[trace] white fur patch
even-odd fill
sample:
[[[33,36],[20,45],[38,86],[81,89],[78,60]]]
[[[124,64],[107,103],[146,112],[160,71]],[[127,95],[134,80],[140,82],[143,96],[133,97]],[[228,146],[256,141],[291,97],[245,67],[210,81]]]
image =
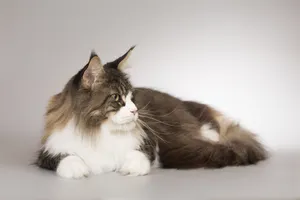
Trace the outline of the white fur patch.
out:
[[[51,155],[63,154],[76,155],[79,157],[67,157],[62,160],[56,172],[61,176],[69,178],[78,178],[84,176],[86,171],[84,169],[81,174],[73,168],[79,167],[80,168],[84,168],[78,164],[81,163],[85,163],[92,173],[97,174],[105,172],[117,171],[122,168],[127,170],[129,172],[138,175],[143,175],[149,172],[148,165],[146,161],[148,158],[142,154],[134,157],[132,153],[142,145],[144,134],[145,133],[136,126],[133,130],[120,132],[110,130],[111,124],[108,122],[102,125],[96,137],[92,139],[89,137],[82,135],[75,127],[73,120],[71,120],[64,129],[53,133],[48,139],[44,147]],[[139,164],[135,164],[131,159],[136,158]],[[123,164],[127,162],[127,166],[125,169]],[[145,167],[145,170],[139,169],[139,167]],[[75,172],[68,172],[68,169]],[[77,162],[73,161],[77,159]]]
[[[212,129],[210,124],[204,124],[200,129],[200,133],[203,138],[207,140],[215,142],[219,142],[220,138],[219,137],[219,133],[217,132],[213,129]]]
[[[131,151],[131,152],[127,154],[124,164],[122,166],[119,171],[121,174],[126,175],[134,176],[145,175],[149,173],[151,165],[149,159],[146,157],[147,156],[139,151]]]
[[[89,170],[85,163],[77,156],[68,156],[61,160],[61,161],[58,166],[57,171],[57,172],[61,177],[68,178],[81,178],[85,176],[88,176],[89,172]]]

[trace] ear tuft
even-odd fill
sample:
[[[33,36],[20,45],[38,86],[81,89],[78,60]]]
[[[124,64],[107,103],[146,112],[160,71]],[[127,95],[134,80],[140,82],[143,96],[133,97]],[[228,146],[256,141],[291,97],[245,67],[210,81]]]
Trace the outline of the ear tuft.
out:
[[[98,56],[94,49],[91,51],[91,52],[89,60],[91,60],[94,56]]]
[[[114,61],[109,63],[109,67],[110,66],[117,69],[122,71],[123,69],[124,71],[125,64],[128,59],[130,56],[133,50],[136,46],[135,45],[133,46],[123,55]]]
[[[136,46],[137,45],[133,45],[129,50],[130,51],[132,51]]]
[[[125,54],[122,60],[118,65],[118,69],[120,70],[124,70],[126,65],[126,63],[135,47],[137,46],[135,45],[131,47]]]

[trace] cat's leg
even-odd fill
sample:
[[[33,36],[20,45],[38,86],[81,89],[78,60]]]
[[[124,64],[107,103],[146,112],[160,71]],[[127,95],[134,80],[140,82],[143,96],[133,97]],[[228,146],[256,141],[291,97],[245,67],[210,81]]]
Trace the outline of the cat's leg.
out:
[[[47,151],[41,150],[37,159],[36,164],[38,167],[54,171],[60,176],[66,178],[81,178],[87,176],[89,173],[89,169],[88,167],[80,157],[74,155],[60,154],[54,154],[56,155],[51,154]]]
[[[122,174],[124,175],[137,176],[145,175],[149,173],[150,172],[151,164],[149,159],[146,154],[142,153],[142,152],[137,150],[133,150],[126,155],[125,160],[122,166],[118,171]]]
[[[116,171],[116,166],[117,166],[115,157],[113,155],[109,154],[105,155],[106,154],[102,154],[94,153],[96,154],[90,153],[89,155],[85,157],[85,163],[89,166],[91,174],[97,174],[95,175],[111,172]]]
[[[59,176],[66,178],[82,178],[88,176],[90,172],[88,167],[81,158],[75,155],[69,155],[62,159],[58,165],[57,169],[56,171]]]

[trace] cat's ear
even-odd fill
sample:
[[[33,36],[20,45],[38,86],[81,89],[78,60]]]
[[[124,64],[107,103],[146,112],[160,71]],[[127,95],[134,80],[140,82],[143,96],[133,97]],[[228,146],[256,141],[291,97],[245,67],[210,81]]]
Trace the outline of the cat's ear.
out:
[[[83,74],[82,79],[82,83],[85,88],[92,88],[93,85],[102,73],[104,73],[104,71],[102,63],[98,55],[93,51],[92,52],[90,56],[90,59]]]
[[[124,71],[125,64],[128,59],[130,56],[132,52],[135,47],[136,46],[132,46],[126,53],[112,62],[109,63],[109,66],[117,69],[122,71],[123,69]]]

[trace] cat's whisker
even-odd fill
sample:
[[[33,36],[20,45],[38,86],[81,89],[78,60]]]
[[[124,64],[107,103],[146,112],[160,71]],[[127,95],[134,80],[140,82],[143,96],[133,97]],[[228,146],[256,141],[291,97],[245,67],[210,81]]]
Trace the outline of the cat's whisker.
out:
[[[172,111],[166,114],[157,116],[158,117],[166,117],[170,115],[175,111],[178,109],[178,104]],[[142,112],[140,112],[141,111],[143,111],[143,110],[147,112],[147,111],[143,109],[146,109],[145,106],[141,109],[140,110],[140,111],[138,111],[142,114],[144,113]],[[152,115],[150,113],[147,114]]]
[[[149,113],[139,113],[141,118],[143,118],[143,117],[148,119],[152,119],[152,120],[157,122],[160,123],[171,126],[178,127],[194,127],[195,125],[196,124],[188,123],[181,123],[181,125],[178,121],[178,123],[170,124],[166,122],[164,122],[154,117],[156,117],[156,116]]]
[[[179,125],[175,125],[167,123],[152,117],[148,116],[142,114],[141,117],[142,117],[154,120],[154,121],[170,126],[181,126]]]
[[[140,111],[147,108],[147,107],[150,103],[152,101],[149,101],[145,106],[138,110]]]
[[[178,105],[176,105],[176,107],[170,112],[164,115],[163,115],[159,117],[164,117],[168,116],[174,112],[174,110],[175,112],[178,107]]]
[[[139,119],[138,121],[140,125],[141,125],[147,129],[155,136],[165,143],[167,143],[167,141],[166,141],[162,138],[160,137],[158,132],[157,132],[148,125],[143,121]]]

